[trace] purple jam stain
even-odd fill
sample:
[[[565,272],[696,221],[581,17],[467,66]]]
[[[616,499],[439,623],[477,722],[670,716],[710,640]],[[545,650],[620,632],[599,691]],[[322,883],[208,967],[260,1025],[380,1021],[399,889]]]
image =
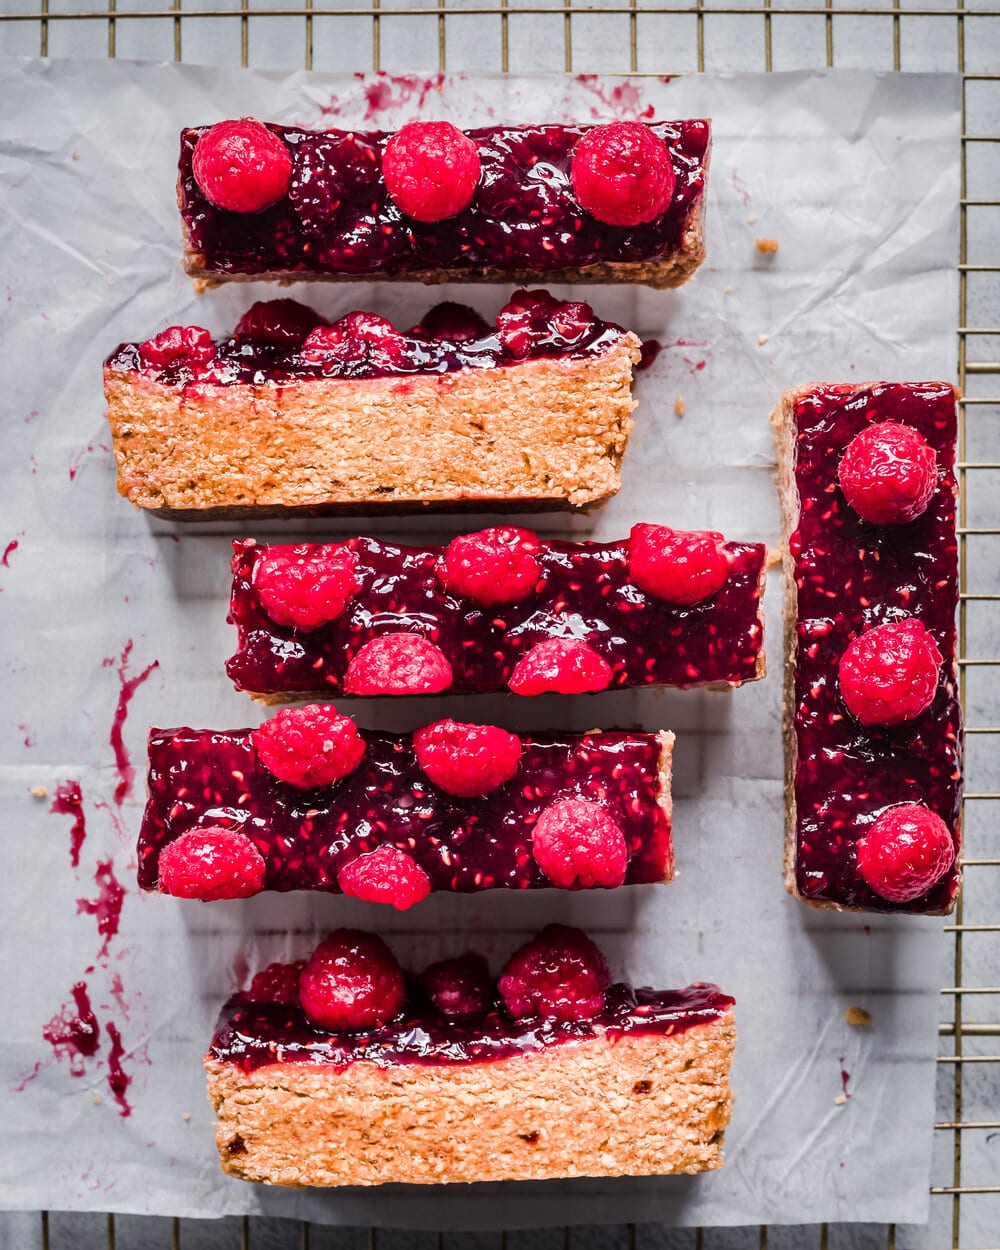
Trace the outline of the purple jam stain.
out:
[[[658,340],[654,338],[647,338],[642,341],[641,351],[639,364],[636,367],[636,371],[644,371],[650,368],[663,350],[663,344]]]
[[[67,780],[57,785],[50,812],[73,816],[73,824],[70,831],[70,854],[71,866],[76,869],[79,865],[81,849],[86,836],[86,822],[82,804],[82,793],[78,780]]]
[[[110,454],[111,450],[106,444],[90,443],[76,450],[70,457],[68,469],[70,482],[74,481],[81,468],[84,461],[88,456],[97,453],[103,453]]]
[[[412,102],[414,114],[419,114],[423,109],[427,98],[431,91],[440,91],[445,81],[445,75],[442,71],[431,77],[422,77],[415,75],[395,75],[384,73],[373,75],[357,72],[354,77],[362,82],[367,107],[364,120],[369,123],[376,121],[381,113]],[[321,112],[336,112],[335,107]]]
[[[12,539],[6,546],[0,559],[0,566],[6,568],[10,568],[10,558],[14,551],[19,548],[19,543],[18,539]]]
[[[100,1037],[100,1027],[91,1006],[86,984],[80,980],[71,989],[73,1005],[66,1004],[43,1028],[42,1036],[50,1044],[57,1059],[68,1059],[72,1076],[79,1077],[84,1075],[86,1059],[93,1056],[98,1050]]]
[[[32,736],[33,732],[29,724],[25,723],[19,723],[17,727],[20,732],[24,734],[23,742],[24,748],[33,748],[36,744],[36,739]]]
[[[545,542],[537,557],[543,572],[537,589],[523,601],[502,608],[481,610],[469,600],[445,591],[434,572],[443,548],[396,546],[368,536],[347,543],[356,552],[358,591],[338,619],[308,633],[275,624],[265,613],[253,584],[255,565],[266,549],[247,539],[234,543],[233,582],[229,620],[238,628],[238,649],[225,668],[237,688],[258,693],[272,692],[342,694],[341,683],[351,659],[375,636],[402,631],[418,632],[441,649],[453,669],[452,693],[505,691],[517,661],[536,643],[554,636],[585,640],[614,670],[610,689],[663,685],[685,688],[710,683],[738,683],[754,679],[764,636],[758,619],[761,575],[767,549],[761,544],[726,543],[730,577],[715,596],[690,607],[676,607],[643,592],[628,577],[627,542],[595,543]]]
[[[689,214],[704,194],[710,127],[705,120],[654,123],[651,128],[669,147],[677,180],[673,202],[661,219],[634,227],[608,227],[580,210],[572,191],[569,172],[574,146],[586,128],[578,126],[486,127],[466,132],[478,143],[483,173],[472,205],[453,217],[437,223],[420,223],[403,215],[389,197],[379,167],[386,133],[334,130],[313,132],[270,124],[269,128],[287,144],[294,164],[290,191],[272,207],[256,214],[237,214],[213,207],[196,185],[191,168],[194,145],[207,126],[182,131],[179,167],[179,204],[191,245],[208,273],[300,272],[392,276],[437,269],[495,269],[546,272],[598,263],[650,261],[675,253]]]
[[[109,738],[114,755],[119,778],[114,794],[115,805],[121,806],[125,798],[131,794],[134,782],[135,772],[123,739],[123,729],[128,713],[129,705],[136,691],[159,665],[157,660],[152,661],[141,673],[131,677],[127,676],[134,641],[128,639],[116,667],[120,685],[120,690]],[[116,662],[110,658],[103,662],[105,667],[113,666]]]
[[[500,1060],[558,1044],[592,1038],[603,1029],[612,1041],[628,1035],[679,1034],[699,1025],[710,1023],[732,1007],[735,1001],[710,984],[695,984],[678,991],[657,991],[616,983],[607,990],[605,1010],[593,1020],[562,1022],[544,1019],[512,1020],[499,1005],[483,1016],[462,1019],[444,1018],[413,994],[394,1022],[366,1032],[333,1034],[312,1024],[299,1005],[252,1002],[244,995],[234,995],[223,1008],[209,1051],[213,1058],[234,1063],[247,1072],[275,1062],[318,1063],[343,1068],[360,1059],[385,1068],[411,1063],[439,1065]]]
[[[87,914],[96,917],[98,933],[104,940],[97,957],[100,960],[106,956],[112,939],[118,934],[121,910],[126,891],[115,876],[112,861],[99,861],[95,871],[95,882],[98,887],[98,896],[92,900],[81,898],[77,899],[77,914]]]
[[[874,892],[857,874],[855,844],[885,808],[905,801],[925,804],[956,830],[961,804],[962,725],[954,668],[956,607],[958,594],[954,463],[957,426],[954,391],[944,384],[880,384],[868,390],[823,386],[799,401],[795,408],[796,478],[802,509],[798,528],[789,538],[799,596],[793,715],[799,758],[794,783],[797,812],[796,886],[803,897],[876,912],[942,913],[948,910],[961,880],[957,864],[926,894],[908,904],[892,903]],[[944,658],[936,697],[928,710],[911,721],[892,727],[863,727],[843,708],[837,678],[839,659],[850,641],[864,630],[907,616],[918,617],[933,636]],[[835,485],[840,458],[851,439],[872,421],[898,421],[918,430],[937,453],[941,480],[926,512],[908,525],[878,526],[860,520]]]
[[[751,196],[749,191],[743,182],[737,171],[735,169],[731,171],[731,183],[736,193],[741,200],[744,207],[749,207]]]
[[[849,1100],[852,1096],[849,1090],[850,1073],[843,1067],[844,1061],[844,1055],[839,1058],[840,1068],[840,1076],[842,1088],[842,1093],[845,1100]]]
[[[524,750],[516,776],[487,796],[458,799],[433,786],[418,764],[410,736],[360,731],[367,748],[360,765],[337,785],[304,792],[277,780],[258,760],[248,731],[199,731],[183,728],[151,731],[149,743],[149,797],[138,840],[138,883],[146,891],[157,888],[159,852],[185,831],[209,824],[238,829],[253,839],[267,865],[265,889],[338,891],[337,874],[343,864],[387,842],[406,850],[427,873],[434,890],[470,892],[491,888],[538,889],[549,885],[531,854],[531,830],[546,805],[560,798],[584,798],[600,802],[625,833],[629,856],[626,884],[661,881],[671,860],[670,823],[657,801],[659,748],[655,735],[611,732],[597,735],[522,737]]]
[[[601,79],[594,75],[580,74],[575,77],[578,83],[593,94],[604,107],[601,109],[595,106],[590,106],[590,116],[596,120],[605,117],[609,113],[617,119],[651,121],[655,115],[655,108],[652,104],[644,105],[640,88],[636,83],[628,82],[615,85],[609,92],[604,89]]]
[[[118,1106],[121,1118],[127,1118],[131,1115],[132,1107],[125,1096],[132,1079],[123,1069],[121,1061],[125,1052],[123,1047],[119,1030],[113,1022],[108,1022],[106,1028],[111,1044],[107,1061],[108,1071],[107,1080],[109,1088]]]

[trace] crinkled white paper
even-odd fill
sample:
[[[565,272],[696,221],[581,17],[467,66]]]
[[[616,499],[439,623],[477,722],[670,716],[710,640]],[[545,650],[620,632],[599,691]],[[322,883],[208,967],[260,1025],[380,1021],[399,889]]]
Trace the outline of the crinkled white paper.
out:
[[[601,312],[665,344],[653,368],[638,379],[639,406],[620,496],[592,518],[539,517],[542,532],[618,538],[638,519],[717,528],[738,539],[779,539],[768,414],[782,388],[813,379],[953,377],[960,85],[957,76],[853,73],[752,75],[624,82],[555,78],[350,79],[165,65],[11,62],[0,64],[0,241],[5,259],[0,324],[5,362],[0,509],[0,584],[5,698],[0,726],[0,908],[5,932],[0,1205],[11,1208],[75,1208],[204,1216],[262,1211],[332,1222],[466,1229],[649,1219],[685,1225],[851,1220],[918,1222],[926,1217],[942,922],[815,913],[786,896],[782,886],[779,583],[773,574],[767,595],[769,678],[732,694],[623,692],[573,700],[468,699],[459,714],[519,727],[640,725],[677,731],[675,830],[679,877],[672,887],[575,894],[437,896],[403,916],[335,897],[291,896],[212,906],[138,895],[132,881],[148,725],[242,726],[261,716],[223,677],[234,634],[225,624],[229,527],[179,528],[145,518],[116,495],[100,386],[100,360],[116,343],[189,321],[223,333],[265,286],[222,289],[197,298],[181,272],[173,186],[179,128],[244,113],[302,125],[395,126],[415,116],[447,116],[460,124],[712,115],[716,131],[708,210],[709,262],[681,292],[595,286],[579,293]],[[738,1096],[723,1172],[708,1177],[375,1191],[289,1192],[230,1181],[218,1169],[200,1062],[221,1000],[263,961],[304,951],[320,930],[347,922],[387,930],[402,960],[415,963],[477,943],[499,963],[523,936],[551,918],[583,924],[602,939],[619,973],[664,987],[711,978],[737,996],[740,1042],[733,1077]],[[461,298],[492,315],[509,288],[300,287],[327,314],[369,306],[408,326],[437,297]],[[101,1028],[99,1049],[76,1077],[41,1036],[77,981],[85,981]],[[78,870],[70,866],[70,817],[48,811],[57,784],[73,778],[81,784],[87,830]],[[433,702],[356,704],[358,718],[375,727],[412,727],[441,713]],[[105,863],[127,887],[118,935],[99,934],[93,904]],[[124,682],[133,682],[122,741],[138,773],[121,806],[111,730]],[[109,1021],[120,1031],[131,1115],[123,1117],[108,1083]],[[422,518],[378,525],[383,532],[449,534],[467,522]],[[871,1012],[870,1029],[844,1022],[849,1004]],[[757,252],[756,237],[778,239],[777,255]],[[346,532],[345,524],[313,523],[311,532]]]

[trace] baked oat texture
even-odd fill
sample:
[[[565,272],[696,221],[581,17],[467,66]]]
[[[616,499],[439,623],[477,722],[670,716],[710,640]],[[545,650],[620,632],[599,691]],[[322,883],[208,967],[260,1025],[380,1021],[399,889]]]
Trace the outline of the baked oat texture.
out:
[[[628,332],[605,352],[593,357],[536,359],[492,369],[463,369],[447,374],[300,381],[286,384],[193,385],[182,390],[129,373],[105,370],[105,390],[121,494],[136,506],[175,519],[239,518],[370,509],[393,511],[439,505],[500,505],[580,507],[608,499],[620,489],[620,465],[633,424],[632,367],[639,362],[640,340]]]
[[[731,1010],[713,1021],[674,1035],[626,1035],[612,1044],[602,1035],[492,1062],[449,1065],[403,1064],[385,1069],[361,1060],[342,1070],[310,1064],[276,1063],[245,1073],[238,1066],[206,1057],[209,1096],[217,1115],[217,1144],[223,1171],[244,1180],[290,1186],[374,1185],[392,1182],[417,1184],[702,1172],[722,1167],[722,1142],[732,1109],[729,1069],[736,1038]]]

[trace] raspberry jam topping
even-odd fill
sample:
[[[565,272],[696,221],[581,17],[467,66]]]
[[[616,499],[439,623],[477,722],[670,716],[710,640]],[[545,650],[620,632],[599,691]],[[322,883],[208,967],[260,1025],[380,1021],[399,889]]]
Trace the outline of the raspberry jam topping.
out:
[[[870,426],[859,433],[847,447],[839,467],[839,482],[847,502],[862,519],[878,525],[910,523],[925,511],[934,493],[938,478],[936,454],[918,430],[895,422],[885,421]]]
[[[582,207],[600,221],[613,226],[632,227],[657,220],[668,210],[674,194],[676,178],[669,150],[664,142],[650,127],[638,122],[616,122],[591,129],[577,144],[571,163],[571,179],[574,192]]]
[[[532,853],[541,870],[554,886],[561,888],[595,887],[616,888],[624,883],[628,861],[628,845],[623,831],[600,804],[589,800],[565,799],[553,803],[542,812],[534,828],[532,839]]]
[[[614,673],[610,665],[587,643],[576,639],[552,638],[535,644],[518,661],[509,680],[510,689],[519,695],[532,696],[550,692],[568,695],[594,692],[607,689],[612,683]]]
[[[936,643],[920,621],[909,617],[872,628],[850,643],[839,662],[839,679],[842,698],[849,711],[864,725],[894,725],[913,720],[931,705],[937,688],[942,657]]]
[[[431,890],[430,881],[426,873],[409,854],[392,845],[383,845],[344,864],[337,873],[337,882],[343,894],[366,901],[390,905],[399,910],[406,910],[424,899]]]
[[[305,964],[304,959],[290,963],[275,962],[269,965],[254,976],[246,993],[247,998],[255,1002],[281,1004],[292,1004],[298,1001],[300,976]]]
[[[262,607],[274,623],[308,631],[339,618],[359,586],[354,573],[356,558],[352,550],[333,544],[318,546],[287,547],[267,553],[255,568],[255,588]]]
[[[263,547],[248,539],[235,543],[230,619],[238,628],[238,649],[226,668],[236,687],[257,693],[313,694],[323,699],[344,688],[345,675],[371,640],[399,631],[417,632],[440,650],[451,669],[450,690],[463,694],[514,689],[515,669],[526,664],[515,680],[522,692],[666,685],[684,687],[755,679],[763,638],[759,622],[760,576],[766,554],[763,544],[725,544],[728,578],[714,597],[684,608],[643,592],[629,577],[628,543],[542,542],[533,556],[542,570],[531,593],[516,603],[485,609],[445,589],[437,573],[444,553],[440,546],[405,547],[364,536],[344,543],[354,554],[357,592],[337,619],[306,634],[275,623],[259,599],[256,568],[262,559],[295,550],[301,558],[322,557],[323,546]],[[571,681],[563,651],[574,639],[585,645],[587,683]],[[391,653],[373,686],[398,669]]]
[[[446,690],[452,685],[452,669],[439,647],[415,633],[394,633],[382,635],[363,645],[351,661],[344,676],[344,691],[348,694],[373,696],[381,695],[432,694]]]
[[[311,705],[306,707],[283,709],[252,733],[252,741],[260,761],[273,776],[299,789],[306,790],[331,785],[355,770],[364,755],[365,744],[351,718],[338,714],[332,705]]]
[[[350,1032],[371,1029],[387,1023],[399,1012],[405,1000],[405,988],[403,974],[391,951],[379,937],[352,929],[340,929],[333,932],[324,939],[306,962],[299,979],[299,997],[302,1009],[309,1021],[318,1026],[336,1032]]]
[[[458,723],[452,720],[442,720],[418,730],[412,735],[417,761],[430,781],[448,794],[468,798],[488,794],[512,778],[518,769],[522,753],[522,744],[517,736],[498,727]]]
[[[291,156],[292,173],[287,196],[255,216],[222,212],[203,194],[192,174],[192,154],[205,128],[186,129],[181,136],[179,202],[191,246],[206,272],[256,274],[292,272],[400,276],[419,271],[446,269],[483,269],[541,273],[598,263],[648,261],[675,254],[690,213],[703,197],[710,132],[708,121],[658,122],[642,129],[669,154],[675,186],[667,207],[653,221],[614,227],[581,210],[570,175],[576,151],[588,128],[579,126],[487,127],[468,131],[466,138],[475,147],[481,171],[474,196],[462,210],[440,222],[418,222],[406,215],[390,196],[380,167],[388,136],[379,132],[309,131],[273,125],[270,129]],[[471,159],[461,167],[466,181],[471,172]],[[662,168],[650,188],[668,177]]]
[[[234,338],[247,339],[272,348],[293,348],[301,346],[313,330],[327,323],[312,308],[291,298],[281,298],[254,303],[241,318],[235,327]]]
[[[480,178],[481,168],[477,145],[450,122],[412,122],[395,133],[385,146],[382,162],[382,171],[388,193],[395,205],[406,215],[424,223],[434,223],[454,216],[469,206]]]
[[[278,779],[259,758],[252,731],[153,730],[149,742],[149,795],[138,844],[139,886],[148,890],[157,887],[158,862],[173,844],[204,837],[203,827],[225,825],[238,846],[253,841],[266,867],[266,889],[342,892],[340,875],[345,866],[385,846],[403,852],[423,871],[435,891],[471,892],[493,888],[534,889],[552,885],[532,857],[532,830],[541,813],[558,800],[585,799],[598,804],[625,834],[628,857],[626,884],[661,881],[670,875],[672,860],[669,814],[659,804],[660,743],[655,735],[625,732],[524,736],[514,776],[479,798],[456,797],[436,786],[418,760],[413,737],[358,730],[365,749],[358,765],[332,787],[305,791]],[[262,871],[255,888],[265,888]]]
[[[797,530],[789,538],[798,598],[793,714],[798,756],[794,785],[796,805],[796,884],[803,897],[874,911],[946,912],[959,885],[954,866],[924,895],[910,903],[893,902],[875,891],[858,873],[854,845],[877,815],[898,804],[920,803],[939,815],[953,832],[957,825],[961,791],[961,718],[953,669],[955,653],[954,617],[958,599],[954,461],[957,426],[954,391],[947,384],[881,384],[868,388],[821,386],[798,400],[794,408],[795,474],[802,509]],[[930,705],[913,718],[894,725],[864,726],[844,709],[838,677],[839,662],[854,640],[903,615],[921,623],[941,653],[940,670]],[[934,450],[940,471],[934,494],[926,510],[910,524],[873,527],[846,504],[836,489],[837,471],[847,445],[871,423],[894,421],[917,430]]]
[[[884,898],[896,903],[909,903],[925,894],[950,871],[956,857],[956,848],[950,831],[942,818],[920,804],[902,804],[890,808],[877,818],[866,834],[857,842],[857,865],[859,874],[869,886]]]
[[[172,326],[138,345],[137,350],[143,364],[157,370],[163,370],[178,362],[196,367],[207,364],[215,356],[215,345],[208,330],[195,326]]]
[[[183,898],[211,901],[249,897],[263,889],[266,870],[265,861],[253,841],[243,833],[221,826],[208,825],[188,831],[164,848],[158,863],[158,888],[163,893]]]
[[[670,603],[686,606],[696,604],[716,594],[726,582],[729,572],[723,537],[720,533],[708,531],[676,531],[661,525],[637,524],[631,530],[629,540],[629,568],[632,579],[646,592]]]
[[[449,543],[438,571],[443,585],[455,594],[465,596],[481,607],[493,607],[517,602],[527,597],[537,585],[541,572],[536,556],[541,547],[538,537],[533,531],[512,527],[497,527],[458,537]]]
[[[275,131],[253,119],[222,121],[199,134],[190,156],[190,168],[194,183],[207,201],[217,209],[240,214],[256,214],[285,197],[292,174],[292,158],[286,145]]]
[[[213,1058],[233,1063],[246,1072],[278,1062],[314,1063],[342,1069],[357,1060],[387,1068],[410,1063],[446,1065],[497,1060],[603,1035],[613,1041],[626,1035],[672,1035],[715,1022],[735,1003],[711,984],[696,984],[674,992],[612,984],[601,951],[579,931],[554,924],[512,957],[503,973],[526,1010],[522,1016],[511,1016],[483,957],[470,953],[432,966],[404,980],[392,955],[378,938],[345,929],[330,935],[316,951],[301,974],[303,995],[289,1000],[255,992],[260,974],[246,991],[234,995],[224,1007],[210,1048]],[[376,1009],[385,1022],[361,1025],[343,1020],[346,1004],[348,1015]],[[284,976],[272,964],[268,982],[294,982],[299,965],[287,965]],[[328,1025],[320,1024],[314,1013],[319,1006],[338,1018]],[[305,988],[311,967],[317,971],[316,985],[310,978],[307,1008]],[[374,986],[388,1001],[375,1002]]]

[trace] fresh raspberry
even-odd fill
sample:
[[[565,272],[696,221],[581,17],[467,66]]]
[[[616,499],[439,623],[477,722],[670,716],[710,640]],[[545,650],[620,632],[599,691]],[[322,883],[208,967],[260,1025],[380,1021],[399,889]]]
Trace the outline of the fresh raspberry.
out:
[[[511,691],[520,695],[531,696],[551,692],[563,694],[576,694],[605,690],[611,683],[614,674],[610,665],[585,642],[567,638],[551,638],[535,644],[516,664],[508,683]]]
[[[140,344],[140,353],[144,363],[159,369],[177,363],[201,366],[212,360],[215,354],[215,345],[210,334],[206,329],[195,326],[172,326]]]
[[[881,525],[910,523],[925,511],[934,493],[938,480],[936,453],[918,430],[895,422],[883,422],[866,427],[850,442],[840,462],[839,477],[841,488],[850,506],[863,520]]]
[[[390,196],[403,213],[421,222],[436,222],[456,215],[471,203],[480,177],[480,160],[477,144],[450,122],[409,122],[387,142],[382,161],[383,176]]]
[[[432,889],[428,875],[409,854],[389,844],[384,844],[373,851],[359,856],[343,865],[337,873],[337,882],[344,894],[365,901],[390,905],[399,910],[406,910],[424,899]]]
[[[537,534],[529,530],[507,526],[487,529],[455,538],[449,544],[437,571],[442,584],[453,593],[468,597],[479,606],[492,607],[518,602],[532,593],[541,577],[541,567],[536,557],[542,546]]]
[[[274,962],[256,974],[244,994],[248,1001],[256,1003],[292,1004],[298,1001],[300,975],[305,965],[305,960],[299,960],[292,963]]]
[[[839,679],[842,698],[849,711],[864,725],[895,725],[915,718],[929,707],[935,696],[942,657],[934,639],[916,618],[905,618],[867,630],[850,643],[839,662]]]
[[[879,816],[867,834],[857,842],[857,865],[859,874],[874,891],[887,900],[899,903],[909,902],[924,894],[948,872],[955,860],[955,846],[947,825],[941,817],[920,804],[903,804],[888,809]]]
[[[691,606],[716,594],[727,580],[729,569],[722,534],[712,531],[677,531],[661,525],[637,524],[630,530],[628,560],[630,579],[648,594],[679,606]]]
[[[244,314],[236,326],[234,335],[279,348],[296,347],[302,345],[312,330],[326,324],[325,320],[311,308],[290,297],[256,302]]]
[[[246,118],[220,122],[201,135],[195,146],[192,159],[192,173],[201,192],[215,207],[239,213],[258,213],[283,197],[288,189],[292,171],[292,160],[287,147],[281,139],[260,122]]]
[[[635,122],[617,122],[591,129],[577,143],[571,165],[571,181],[577,200],[586,211],[605,224],[629,227],[653,221],[665,213],[673,197],[676,179],[670,154],[665,143],[643,124]]]
[[[449,688],[452,682],[452,668],[438,647],[417,634],[404,632],[381,635],[363,646],[348,665],[343,684],[344,692],[355,695],[394,695],[439,693]]]
[[[624,883],[628,860],[627,843],[622,829],[598,803],[581,799],[566,799],[551,803],[539,816],[532,833],[532,853],[539,867],[553,885],[562,889],[595,887],[616,888]]]
[[[534,939],[515,952],[502,970],[499,982],[499,992],[509,1014],[515,1018],[540,1016],[561,1021],[589,1019],[600,1013],[605,1006],[605,992],[611,982],[610,972],[600,949],[579,929],[551,923]]]
[[[371,312],[355,311],[331,325],[320,326],[309,334],[298,353],[304,363],[321,367],[326,373],[349,377],[370,375],[374,371],[406,370],[410,363],[410,349],[406,338],[385,318]]]
[[[365,743],[352,719],[337,713],[333,705],[316,705],[283,709],[251,733],[254,747],[262,764],[278,779],[303,790],[330,785],[354,771],[364,756]]]
[[[505,351],[516,360],[550,351],[570,352],[592,335],[596,322],[593,310],[587,303],[558,301],[546,290],[518,290],[499,312],[496,320],[498,336]]]
[[[266,613],[277,624],[310,631],[339,617],[359,587],[355,573],[356,556],[349,548],[333,544],[323,545],[305,545],[282,551],[265,551],[254,569],[254,586]]]
[[[480,314],[467,306],[453,302],[443,302],[436,305],[425,314],[421,321],[410,333],[415,337],[451,343],[466,343],[489,335],[492,329]]]
[[[512,778],[517,771],[522,751],[520,738],[496,726],[464,724],[447,719],[429,725],[414,732],[413,739],[417,761],[431,782],[449,794],[461,797],[482,796],[494,790]]]
[[[159,857],[159,889],[162,893],[182,898],[212,901],[250,897],[264,889],[266,870],[265,861],[252,840],[240,832],[219,826],[209,826],[185,832],[165,847]]]
[[[405,999],[404,976],[391,951],[378,936],[349,929],[340,929],[332,932],[322,941],[305,964],[299,982],[300,1002],[307,1016],[315,1023],[332,1031],[351,1031],[375,1028],[392,1019],[399,1011]]]
[[[448,1018],[463,1018],[485,1014],[492,1009],[496,995],[496,985],[484,956],[472,951],[461,956],[431,965],[419,976],[419,982],[431,1003],[440,1014]]]

